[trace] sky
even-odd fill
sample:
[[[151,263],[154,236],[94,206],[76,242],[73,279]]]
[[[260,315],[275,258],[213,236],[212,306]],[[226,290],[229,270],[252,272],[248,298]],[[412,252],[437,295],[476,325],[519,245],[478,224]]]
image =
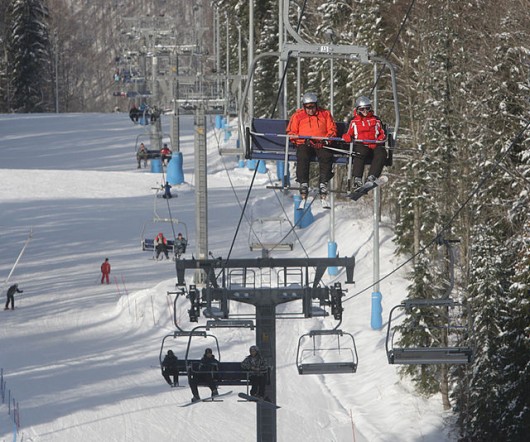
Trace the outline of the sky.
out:
[[[256,404],[242,401],[236,396],[244,387],[222,387],[219,392],[234,391],[222,402],[181,407],[192,399],[186,379],[181,379],[182,388],[170,388],[161,377],[159,362],[162,340],[174,330],[173,305],[176,276],[172,260],[155,261],[140,245],[142,236],[168,230],[169,226],[152,222],[155,213],[178,220],[177,230],[187,233],[189,241],[186,260],[195,252],[195,200],[192,116],[183,116],[180,124],[185,183],[172,187],[176,197],[169,201],[156,197],[156,188],[163,182],[162,174],[136,168],[134,149],[137,140],[148,140],[145,127],[132,124],[127,114],[52,114],[0,115],[0,207],[0,270],[3,299],[8,286],[5,282],[31,230],[33,236],[8,282],[17,282],[24,293],[15,296],[16,310],[0,311],[0,363],[8,391],[19,404],[21,425],[16,440],[41,442],[84,441],[256,441]],[[340,281],[347,292],[341,329],[353,335],[358,355],[358,368],[355,374],[299,375],[295,364],[300,336],[314,329],[333,329],[337,324],[333,317],[277,320],[277,441],[434,442],[457,440],[451,411],[443,411],[440,395],[427,398],[416,395],[410,381],[399,377],[399,366],[388,365],[385,350],[387,312],[406,297],[407,265],[381,282],[384,327],[378,331],[370,327],[371,289],[373,267],[372,196],[368,196],[355,203],[335,201],[334,218],[335,237],[340,257],[356,255],[355,286],[344,286],[345,272],[323,276],[327,286]],[[254,172],[240,166],[235,156],[219,156],[219,147],[233,147],[235,139],[225,140],[208,116],[208,247],[214,256],[227,257]],[[294,222],[293,194],[283,195],[265,187],[277,181],[275,164],[268,163],[268,173],[257,174],[242,225],[234,243],[231,258],[259,257],[260,253],[250,251],[250,224],[274,217]],[[306,228],[295,230],[293,251],[273,251],[271,257],[327,257],[331,212],[314,206],[314,222]],[[235,329],[217,332],[222,361],[242,361],[256,338],[251,331]],[[383,217],[380,233],[381,276],[388,274],[407,259],[396,254],[390,219]],[[0,441],[13,441],[13,424],[6,404],[0,404]],[[189,323],[187,312],[190,303],[181,296],[176,303],[176,318],[186,331],[205,322]],[[166,339],[163,352],[170,348],[182,359],[188,340]],[[111,284],[100,284],[100,265],[107,256],[112,266]],[[278,237],[273,221],[257,231],[262,239]],[[214,343],[207,339],[192,343],[197,356]],[[233,302],[231,312],[249,311]],[[164,133],[169,133],[168,117],[163,118]],[[201,387],[201,395],[207,396],[207,387]]]

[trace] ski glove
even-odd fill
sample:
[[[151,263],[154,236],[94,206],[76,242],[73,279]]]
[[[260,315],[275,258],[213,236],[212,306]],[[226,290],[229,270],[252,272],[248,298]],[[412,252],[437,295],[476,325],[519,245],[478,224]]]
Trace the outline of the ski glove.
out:
[[[342,135],[342,138],[345,142],[350,143],[352,140],[352,136],[350,134],[346,133]]]

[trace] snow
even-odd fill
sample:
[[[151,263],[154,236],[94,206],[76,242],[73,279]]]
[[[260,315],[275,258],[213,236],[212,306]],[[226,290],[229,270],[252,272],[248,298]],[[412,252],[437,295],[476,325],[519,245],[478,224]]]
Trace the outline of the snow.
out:
[[[134,155],[135,140],[146,129],[131,124],[126,114],[35,114],[27,115],[0,115],[0,145],[1,153],[0,272],[6,279],[31,228],[34,236],[9,282],[18,282],[24,293],[16,297],[16,310],[0,312],[0,362],[7,388],[20,405],[19,441],[250,441],[256,439],[256,405],[238,401],[235,393],[220,403],[202,403],[185,408],[179,407],[191,399],[189,388],[170,389],[160,375],[158,360],[162,339],[173,331],[172,300],[165,292],[175,290],[175,268],[171,261],[154,262],[140,247],[140,231],[153,216],[154,190],[163,177],[145,169],[137,170]],[[381,282],[383,298],[383,330],[370,329],[371,290],[372,274],[372,198],[367,197],[357,202],[336,202],[335,233],[340,256],[356,255],[355,286],[348,288],[342,329],[354,335],[360,362],[356,374],[298,376],[295,364],[298,337],[314,328],[333,328],[337,323],[331,318],[277,320],[277,432],[279,441],[442,441],[457,440],[447,428],[452,413],[443,412],[440,396],[425,398],[416,396],[410,383],[399,378],[397,366],[388,365],[384,348],[387,312],[406,296],[406,266]],[[208,133],[208,212],[209,248],[215,256],[227,257],[254,172],[238,167],[235,158],[218,156],[218,140],[223,138],[212,129]],[[283,216],[281,204],[292,221],[292,197],[277,196],[265,187],[270,176],[258,173],[231,258],[256,257],[248,248],[249,219]],[[188,259],[195,249],[193,119],[183,116],[181,126],[185,183],[172,189],[178,196],[169,202],[172,215],[186,225],[189,237]],[[330,212],[315,206],[313,225],[296,231],[299,241],[292,252],[273,252],[273,257],[326,257]],[[217,333],[224,361],[241,361],[254,341],[252,331],[232,330]],[[405,259],[395,255],[391,228],[380,229],[382,277],[400,265]],[[0,404],[0,441],[13,440],[13,425],[5,404]],[[112,285],[101,285],[99,266],[107,256],[112,266]],[[179,298],[177,316],[184,329],[194,328],[187,318],[188,301]],[[326,284],[345,281],[344,273],[323,277]],[[187,342],[171,345],[177,355],[182,356]],[[159,199],[155,210],[167,214],[167,201]],[[207,345],[200,340],[195,350],[200,354]],[[269,164],[272,179],[276,169]]]

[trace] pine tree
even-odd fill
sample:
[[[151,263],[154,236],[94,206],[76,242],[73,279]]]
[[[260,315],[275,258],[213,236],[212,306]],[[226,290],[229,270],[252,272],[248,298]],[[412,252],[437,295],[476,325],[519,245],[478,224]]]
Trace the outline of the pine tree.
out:
[[[11,25],[9,30],[8,41],[11,92],[10,109],[16,112],[42,112],[50,109],[50,94],[49,90],[50,74],[49,64],[50,60],[50,44],[47,25],[48,9],[45,0],[13,0],[10,6],[8,14],[11,20]]]

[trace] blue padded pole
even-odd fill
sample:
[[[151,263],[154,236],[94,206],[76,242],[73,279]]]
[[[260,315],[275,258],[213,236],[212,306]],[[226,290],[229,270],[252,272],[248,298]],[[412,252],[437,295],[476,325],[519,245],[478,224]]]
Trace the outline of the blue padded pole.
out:
[[[167,166],[166,179],[172,185],[184,183],[183,164],[183,159],[182,152],[176,152],[172,154],[172,157]]]
[[[258,173],[264,174],[267,173],[266,161],[264,160],[259,160],[258,165]]]
[[[294,195],[294,221],[296,225],[300,228],[304,228],[308,226],[313,223],[314,217],[311,211],[311,207],[309,205],[303,210],[298,209],[301,199],[301,195]]]
[[[160,158],[155,158],[153,159],[152,159],[150,164],[151,166],[151,173],[161,173],[162,171],[162,164]]]
[[[328,258],[336,258],[337,256],[337,243],[334,241],[329,241],[328,244]],[[328,267],[328,274],[334,276],[338,274],[338,267],[334,266],[330,267]]]
[[[382,319],[382,294],[379,292],[372,292],[371,324],[371,328],[375,330],[381,329],[383,324]]]

